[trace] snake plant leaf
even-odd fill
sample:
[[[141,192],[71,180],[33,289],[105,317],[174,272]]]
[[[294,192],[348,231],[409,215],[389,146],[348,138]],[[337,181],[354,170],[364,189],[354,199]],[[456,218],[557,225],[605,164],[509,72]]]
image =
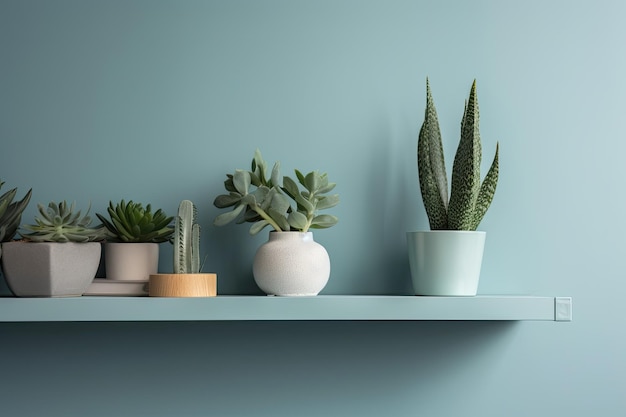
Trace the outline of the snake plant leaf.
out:
[[[218,226],[222,226],[227,224],[236,219],[243,211],[246,206],[245,204],[240,204],[230,211],[219,215],[214,219],[214,225]]]
[[[436,110],[429,83],[427,79],[427,100],[425,114],[425,118],[419,133],[417,154],[419,183],[423,202],[428,216],[431,230],[446,229],[448,225],[447,211],[448,197],[448,189],[443,150],[442,139]]]
[[[497,144],[495,155],[490,168],[485,177],[481,186],[476,203],[474,214],[474,222],[472,231],[477,229],[477,228],[491,204],[495,193],[499,174],[499,144]]]
[[[479,112],[476,91],[476,84],[474,80],[462,120],[461,137],[454,161],[452,173],[450,200],[448,210],[448,226],[453,230],[472,230],[475,221],[474,212],[480,187],[481,144],[479,130]]]
[[[293,229],[300,230],[304,230],[307,226],[307,217],[303,214],[301,212],[295,211],[291,211],[293,212],[290,212],[287,219],[289,224]]]
[[[326,214],[322,214],[315,217],[313,219],[310,227],[314,229],[321,229],[328,228],[337,224],[338,220],[336,216]]]

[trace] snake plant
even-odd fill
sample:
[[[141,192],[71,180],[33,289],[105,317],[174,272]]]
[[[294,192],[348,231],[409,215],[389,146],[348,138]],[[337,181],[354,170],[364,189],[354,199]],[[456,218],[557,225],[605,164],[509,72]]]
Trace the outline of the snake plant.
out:
[[[162,243],[170,240],[174,230],[170,225],[174,217],[169,217],[160,209],[153,213],[150,203],[145,207],[140,203],[135,203],[131,200],[127,204],[124,199],[115,205],[110,201],[107,210],[110,217],[110,221],[103,214],[96,213],[97,216],[107,229],[108,233],[107,239],[114,242],[137,243]]]
[[[218,215],[213,222],[218,227],[236,220],[239,223],[248,222],[253,223],[250,229],[250,234],[255,235],[269,225],[276,231],[297,231],[306,232],[310,229],[319,229],[331,227],[339,221],[336,216],[325,214],[318,214],[319,210],[331,208],[340,203],[338,194],[327,195],[337,185],[328,181],[327,174],[314,171],[304,174],[297,170],[295,172],[298,182],[287,176],[283,178],[281,187],[280,164],[275,162],[270,177],[266,178],[267,165],[257,148],[251,164],[251,171],[237,170],[232,174],[228,174],[224,183],[225,189],[230,193],[217,196],[213,204],[219,208],[234,207],[231,211]],[[290,198],[295,204],[295,208],[291,206]]]
[[[21,200],[13,202],[17,192],[17,188],[13,188],[0,196],[0,242],[12,240],[15,235],[20,225],[22,213],[30,201],[32,190],[31,188]],[[4,181],[0,181],[0,188],[4,185]],[[0,250],[0,257],[1,255],[1,248]]]
[[[75,202],[68,206],[67,202],[64,201],[59,203],[51,202],[46,207],[38,203],[38,209],[40,216],[35,218],[36,225],[23,225],[24,229],[30,231],[30,233],[20,233],[25,240],[36,242],[85,242],[98,241],[104,239],[104,227],[101,225],[94,228],[90,227],[92,219],[88,214],[89,208],[83,217],[80,211],[75,211]]]
[[[181,274],[199,273],[201,268],[199,254],[200,226],[196,222],[197,210],[195,205],[190,200],[182,200],[179,206],[178,213],[175,220],[174,239],[174,273]]]
[[[427,81],[427,100],[424,121],[420,130],[417,151],[419,182],[423,201],[429,221],[431,230],[476,230],[492,201],[498,180],[499,166],[498,160],[499,148],[497,143],[494,160],[482,183],[480,179],[480,170],[482,151],[479,129],[479,113],[475,79],[472,85],[469,98],[466,102],[461,125],[461,136],[453,164],[450,196],[448,200],[448,187],[441,135],[436,111],[428,80]]]

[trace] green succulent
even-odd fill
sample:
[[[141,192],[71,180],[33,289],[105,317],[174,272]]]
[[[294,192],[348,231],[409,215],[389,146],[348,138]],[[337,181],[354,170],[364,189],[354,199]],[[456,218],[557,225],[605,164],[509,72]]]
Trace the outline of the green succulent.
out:
[[[234,207],[231,211],[218,215],[213,222],[218,227],[234,221],[238,223],[248,222],[253,223],[250,229],[250,234],[255,235],[269,225],[276,231],[297,231],[306,232],[310,229],[319,229],[331,227],[338,222],[338,217],[326,214],[318,214],[318,211],[336,206],[340,202],[337,194],[327,195],[337,185],[328,181],[327,174],[313,171],[305,175],[295,169],[298,183],[288,176],[283,177],[281,187],[280,165],[277,161],[272,168],[270,177],[266,178],[267,165],[258,149],[256,151],[251,164],[251,171],[236,170],[234,174],[228,174],[224,183],[225,189],[230,193],[217,196],[213,204],[219,208]],[[290,198],[295,204],[295,208],[291,206]]]
[[[111,200],[107,209],[110,219],[105,218],[103,214],[96,213],[97,216],[107,229],[108,233],[107,239],[113,241],[129,243],[162,243],[170,240],[174,230],[170,225],[173,219],[172,215],[169,217],[160,209],[153,213],[150,203],[144,208],[141,203],[134,203],[132,200],[127,203],[123,200],[114,206]]]
[[[437,115],[428,80],[427,81],[427,103],[424,120],[419,134],[417,154],[419,179],[422,197],[430,225],[431,230],[476,230],[492,201],[498,180],[499,168],[498,158],[500,145],[496,145],[495,159],[481,184],[480,171],[482,152],[479,130],[479,113],[476,89],[476,81],[473,82],[468,100],[465,105],[461,126],[461,137],[456,153],[453,165],[450,197],[448,201],[448,187],[441,135]]]
[[[5,193],[0,196],[0,242],[9,241],[13,239],[20,225],[22,213],[30,201],[32,190],[31,188],[24,197],[19,201],[13,202],[17,192],[17,188],[14,188]],[[0,180],[0,189],[5,182],[1,181]],[[0,244],[0,257],[2,253]]]
[[[102,225],[94,228],[90,227],[92,219],[88,214],[89,208],[83,217],[80,211],[75,211],[75,203],[73,202],[70,206],[64,201],[58,204],[51,202],[46,207],[41,204],[38,204],[39,217],[35,217],[36,225],[25,225],[22,227],[32,233],[20,233],[26,240],[37,242],[86,242],[103,240],[105,231]]]

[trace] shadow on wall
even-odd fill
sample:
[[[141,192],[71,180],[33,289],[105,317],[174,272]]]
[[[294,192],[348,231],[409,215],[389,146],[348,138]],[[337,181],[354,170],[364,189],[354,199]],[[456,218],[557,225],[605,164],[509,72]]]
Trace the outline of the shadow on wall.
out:
[[[471,391],[477,367],[484,374],[503,349],[507,336],[517,325],[512,322],[207,322],[143,323],[48,323],[0,324],[3,342],[0,346],[1,367],[6,384],[2,394],[14,400],[2,406],[8,415],[56,415],[50,410],[63,410],[64,416],[81,415],[86,406],[91,407],[90,416],[111,416],[122,410],[140,410],[152,416],[187,415],[209,411],[223,415],[287,415],[295,409],[303,410],[296,415],[319,415],[325,408],[339,415],[366,415],[385,412],[375,408],[391,401],[418,403],[444,390],[460,388]],[[69,403],[65,397],[71,391],[77,400]],[[28,364],[13,361],[12,358],[28,358]],[[33,401],[32,393],[37,393],[37,401]]]

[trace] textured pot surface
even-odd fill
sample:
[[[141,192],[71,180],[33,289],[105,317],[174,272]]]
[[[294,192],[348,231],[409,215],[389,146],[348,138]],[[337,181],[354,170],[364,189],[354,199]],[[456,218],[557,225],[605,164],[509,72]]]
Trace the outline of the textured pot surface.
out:
[[[159,244],[155,243],[125,243],[107,242],[105,245],[105,260],[106,278],[114,280],[149,280],[150,275],[158,273],[159,249]]]
[[[410,268],[415,295],[448,296],[475,296],[477,292],[481,268],[486,233],[478,231],[457,231],[438,230],[434,231],[407,232],[407,240]]]
[[[81,296],[87,289],[95,277],[99,265],[101,254],[101,244],[96,242],[81,243],[31,242],[7,242],[2,244],[2,260],[3,270],[8,286],[16,296],[25,297],[56,297]]]
[[[253,272],[255,281],[261,290],[270,295],[293,296],[308,296],[317,295],[327,284],[330,274],[330,260],[326,248],[314,241],[312,232],[270,232],[268,241],[258,249],[253,262]]]

